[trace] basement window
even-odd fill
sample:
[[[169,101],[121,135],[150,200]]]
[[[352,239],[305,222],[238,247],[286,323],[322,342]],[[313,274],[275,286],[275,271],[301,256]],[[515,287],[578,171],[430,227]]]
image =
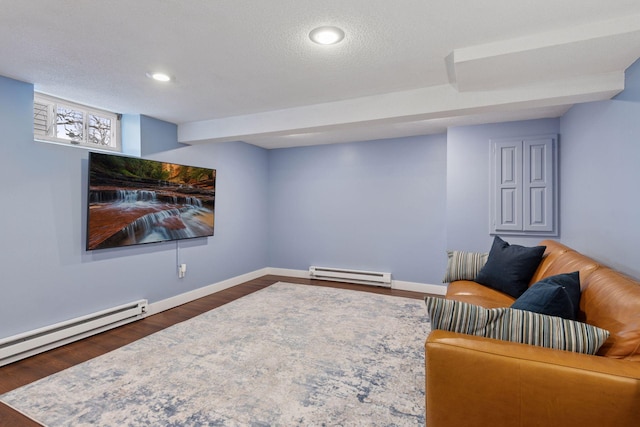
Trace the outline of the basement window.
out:
[[[121,152],[120,131],[120,115],[112,112],[101,110],[95,108],[39,93],[34,93],[33,119],[34,139],[42,141],[102,150]]]

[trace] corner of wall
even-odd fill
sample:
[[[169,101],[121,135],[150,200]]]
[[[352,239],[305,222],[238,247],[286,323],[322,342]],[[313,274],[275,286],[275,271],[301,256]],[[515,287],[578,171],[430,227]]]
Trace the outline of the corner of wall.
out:
[[[122,116],[121,122],[122,150],[123,154],[139,157],[141,156],[141,132],[140,115],[130,114],[126,114]]]
[[[177,125],[175,124],[143,115],[135,114],[127,114],[122,116],[121,125],[123,154],[139,157],[183,147],[186,145],[177,141]]]
[[[631,65],[625,70],[625,87],[623,91],[612,99],[616,100],[625,101],[640,102],[640,58]]]
[[[177,131],[177,124],[164,121],[147,116],[141,114],[140,119],[140,129],[141,151],[142,156],[146,156],[155,153],[167,151],[183,147],[187,145],[178,142]]]

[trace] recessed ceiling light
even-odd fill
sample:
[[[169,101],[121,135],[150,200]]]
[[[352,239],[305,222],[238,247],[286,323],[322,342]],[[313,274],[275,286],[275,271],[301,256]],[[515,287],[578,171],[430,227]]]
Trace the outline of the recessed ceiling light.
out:
[[[167,75],[168,74],[157,72],[153,72],[155,73],[146,73],[147,77],[151,78],[157,81],[164,82],[168,82],[172,80],[171,76]]]
[[[337,27],[331,26],[324,26],[313,29],[309,34],[309,38],[314,42],[318,44],[326,45],[330,45],[335,44],[339,42],[344,39],[345,34],[343,30]]]

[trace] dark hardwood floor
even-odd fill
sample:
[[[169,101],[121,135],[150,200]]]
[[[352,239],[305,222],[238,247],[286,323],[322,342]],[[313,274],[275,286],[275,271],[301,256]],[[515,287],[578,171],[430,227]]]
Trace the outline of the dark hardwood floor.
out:
[[[269,286],[279,281],[309,285],[325,286],[420,299],[425,295],[420,293],[377,287],[307,279],[268,275],[244,283],[146,318],[46,352],[5,366],[0,368],[0,394],[7,392],[118,348],[175,324],[184,321],[234,300]],[[38,424],[0,402],[0,426],[25,427],[38,426]]]

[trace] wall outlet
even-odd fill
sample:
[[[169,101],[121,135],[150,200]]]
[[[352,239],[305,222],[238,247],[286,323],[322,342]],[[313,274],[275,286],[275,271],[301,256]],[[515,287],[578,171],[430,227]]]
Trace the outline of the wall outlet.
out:
[[[186,274],[187,266],[185,263],[178,265],[178,272],[179,278],[184,278]]]

